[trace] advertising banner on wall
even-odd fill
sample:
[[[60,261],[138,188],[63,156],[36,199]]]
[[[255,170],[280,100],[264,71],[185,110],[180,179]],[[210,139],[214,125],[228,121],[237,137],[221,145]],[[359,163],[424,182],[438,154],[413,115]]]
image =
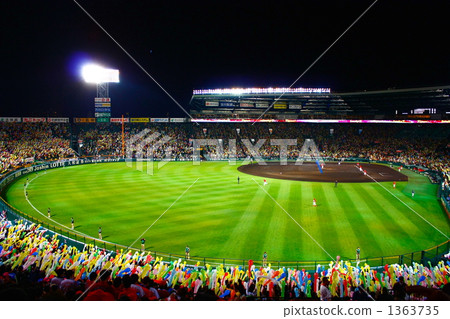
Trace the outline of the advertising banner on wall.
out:
[[[74,118],[74,123],[95,123],[95,118]]]
[[[220,106],[223,107],[235,107],[235,102],[223,101],[225,102],[220,102]]]
[[[276,102],[278,103],[274,103],[273,108],[276,109],[287,109],[287,103],[285,102]]]
[[[47,118],[47,122],[50,123],[69,123],[69,118]]]
[[[150,119],[148,118],[130,118],[130,122],[133,123],[145,123],[150,121]]]
[[[25,117],[24,119],[23,117],[23,122],[35,123],[42,122],[46,122],[46,118],[44,117],[45,118],[37,117]]]
[[[22,118],[20,117],[0,117],[0,122],[21,122],[22,120]]]
[[[169,119],[167,118],[151,118],[151,122],[162,122],[166,123],[164,122],[169,122]]]
[[[122,118],[110,118],[110,122],[113,123],[122,123]],[[123,122],[125,123],[129,123],[129,118],[123,118]]]

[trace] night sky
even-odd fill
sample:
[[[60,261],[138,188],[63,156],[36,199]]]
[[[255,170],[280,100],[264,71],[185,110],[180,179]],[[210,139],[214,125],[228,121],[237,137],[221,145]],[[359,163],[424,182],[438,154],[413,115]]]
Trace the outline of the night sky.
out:
[[[236,87],[288,87],[373,1],[212,1],[76,0],[187,110],[193,89]],[[185,116],[176,104],[71,0],[35,1],[0,1],[1,67],[0,116],[59,116],[80,117],[93,116],[96,87],[83,83],[80,74],[81,63],[91,61],[120,70],[121,83],[110,85],[113,117],[126,116]],[[450,84],[450,50],[448,33],[450,29],[450,1],[379,0],[294,87],[330,87],[333,92],[416,87]]]

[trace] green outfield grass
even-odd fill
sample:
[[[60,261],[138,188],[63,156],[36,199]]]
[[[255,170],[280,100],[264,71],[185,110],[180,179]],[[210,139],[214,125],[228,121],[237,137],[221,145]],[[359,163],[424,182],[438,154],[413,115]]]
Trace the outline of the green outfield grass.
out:
[[[426,177],[404,170],[409,177],[409,182],[398,182],[395,190],[390,183],[369,183],[339,184],[336,189],[333,183],[318,183],[268,179],[268,185],[262,187],[263,178],[237,172],[237,167],[224,162],[203,162],[198,167],[189,162],[171,162],[150,175],[120,163],[93,164],[54,169],[20,178],[6,191],[5,198],[16,208],[47,222],[47,208],[52,207],[52,221],[70,228],[71,216],[75,219],[76,231],[96,238],[98,227],[102,227],[104,240],[129,246],[140,247],[139,238],[146,237],[146,249],[183,255],[186,244],[190,246],[192,256],[240,259],[260,259],[264,251],[268,252],[269,259],[285,261],[330,259],[329,255],[354,258],[356,246],[361,246],[361,258],[408,253],[432,247],[445,241],[446,237],[414,213],[409,206],[447,236],[450,232],[450,225],[447,217],[436,198],[437,185],[432,185]],[[42,215],[30,206],[24,195],[24,182],[28,176],[30,182],[28,188],[29,200]],[[312,198],[317,200],[318,207],[312,207]],[[415,197],[411,198],[411,189],[415,190]]]

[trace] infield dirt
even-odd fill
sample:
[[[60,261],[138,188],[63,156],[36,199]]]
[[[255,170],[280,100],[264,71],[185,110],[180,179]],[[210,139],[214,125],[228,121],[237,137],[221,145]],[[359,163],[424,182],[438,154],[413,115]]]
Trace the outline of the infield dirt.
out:
[[[241,172],[252,175],[263,177],[281,179],[302,181],[325,182],[351,183],[370,182],[374,182],[374,178],[377,182],[396,181],[408,181],[408,177],[394,169],[384,165],[361,163],[362,169],[366,171],[367,175],[360,171],[356,163],[343,163],[339,164],[335,162],[326,163],[323,167],[321,173],[316,163],[305,163],[298,165],[289,162],[285,165],[282,165],[278,162],[266,162],[265,165],[257,164],[250,164],[241,166],[237,169]]]

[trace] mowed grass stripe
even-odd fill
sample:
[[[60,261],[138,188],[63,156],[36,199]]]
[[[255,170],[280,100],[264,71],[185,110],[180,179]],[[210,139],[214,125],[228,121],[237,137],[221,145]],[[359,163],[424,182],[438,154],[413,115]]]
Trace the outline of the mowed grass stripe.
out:
[[[420,205],[419,203],[424,201],[424,199],[414,197],[414,199],[407,195],[393,189],[389,190],[400,199],[398,199],[381,187],[379,187],[378,191],[381,197],[386,194],[390,194],[390,199],[387,201],[396,207],[396,212],[404,217],[401,220],[412,225],[409,230],[405,230],[413,234],[417,243],[421,243],[422,245],[426,242],[432,243],[438,241],[443,241],[447,238],[439,232],[441,231],[448,236],[450,229],[450,221],[446,215],[441,205],[437,200],[435,196],[431,196],[426,205]],[[436,191],[434,187],[430,189],[431,194]],[[405,227],[403,223],[401,227]]]
[[[430,183],[428,177],[406,170],[411,185],[408,187],[414,188],[416,193],[415,198],[410,200],[414,203],[413,208],[425,218],[435,225],[448,236],[450,233],[450,221],[436,196],[439,185],[434,185]],[[441,211],[441,214],[432,214],[436,211]],[[405,196],[410,197],[411,193],[409,192]],[[418,208],[419,205],[421,209]]]
[[[248,235],[243,243],[244,246],[248,248],[250,253],[253,258],[257,260],[261,260],[263,252],[268,250],[267,247],[264,247],[268,230],[271,226],[269,222],[272,215],[278,213],[279,208],[273,201],[266,193],[267,192],[272,193],[277,191],[277,187],[269,181],[270,185],[263,186],[266,192],[264,192],[261,188],[261,192],[258,192],[261,198],[261,203],[259,207],[259,210],[255,210],[255,212],[258,216],[258,222],[251,225],[250,226],[247,233]],[[271,250],[273,255],[273,250]]]
[[[285,241],[284,250],[284,255],[294,257],[290,260],[295,261],[303,259],[305,255],[309,255],[311,251],[305,251],[304,245],[309,248],[312,248],[313,243],[309,237],[296,223],[296,222],[303,226],[301,222],[306,210],[304,209],[301,195],[303,183],[295,181],[279,181],[283,185],[288,184],[289,188],[279,193],[277,199],[286,211],[292,216],[293,220],[283,212],[285,220],[284,223],[285,234],[284,243]],[[315,245],[319,250],[320,248]]]
[[[248,197],[249,201],[246,206],[242,206],[242,210],[238,211],[239,220],[235,224],[231,231],[229,233],[227,238],[225,238],[224,243],[220,249],[221,256],[229,256],[233,258],[245,258],[251,251],[252,258],[257,259],[262,258],[262,254],[261,250],[265,249],[257,240],[249,241],[247,245],[242,245],[242,242],[246,240],[247,237],[254,237],[249,234],[249,230],[257,228],[261,221],[259,217],[259,213],[262,209],[264,203],[263,199],[265,194],[259,187],[253,190],[253,196]]]
[[[385,197],[386,193],[386,190],[376,184],[371,184],[373,191],[371,195],[377,203],[383,203],[385,215],[397,231],[398,237],[404,237],[411,242],[426,239],[420,237],[425,231],[422,226],[423,221],[400,201],[391,195],[391,199]],[[402,197],[402,193],[398,194],[394,190],[390,190],[397,196]]]
[[[342,251],[339,253],[341,257],[354,258],[354,252],[358,244],[358,236],[355,231],[348,217],[344,212],[347,207],[343,207],[339,199],[341,192],[345,190],[346,184],[339,184],[338,187],[334,187],[334,183],[332,188],[327,190],[326,194],[328,201],[332,205],[331,214],[336,217],[334,219],[334,224],[339,225],[337,228],[342,247]]]
[[[193,250],[193,256],[202,252],[200,245],[195,243],[202,242],[213,245],[216,240],[211,232],[215,232],[216,238],[220,233],[220,225],[224,223],[228,217],[223,213],[219,216],[213,219],[208,219],[202,218],[201,214],[196,214],[191,211],[186,211],[185,206],[194,207],[197,200],[198,186],[195,185],[167,211],[165,215],[161,217],[147,233],[146,236],[152,238],[152,242],[163,251],[170,252],[169,247],[176,245],[179,252],[185,245],[189,244]],[[201,230],[199,233],[193,230]],[[192,240],[194,233],[196,238]],[[205,239],[209,239],[209,242],[205,241]],[[208,195],[204,194],[205,198]]]
[[[408,251],[408,248],[412,243],[419,244],[421,239],[416,236],[421,231],[414,222],[402,215],[402,211],[398,207],[397,202],[389,201],[384,197],[380,195],[380,191],[383,190],[378,184],[367,184],[364,188],[364,197],[367,198],[367,203],[369,203],[372,210],[378,217],[378,221],[372,228],[380,233],[392,234],[390,237],[384,237],[384,241],[383,246],[389,249],[399,251]],[[382,207],[380,203],[384,205]]]
[[[122,205],[116,209],[115,203],[123,202],[124,196],[109,197],[108,204],[108,210],[116,214],[128,217],[125,224],[133,223],[132,219],[142,220],[140,211],[145,211],[146,206],[152,209],[151,210],[159,213],[168,207],[167,203],[172,202],[177,199],[178,194],[182,193],[182,188],[174,189],[172,185],[166,185],[162,187],[150,189],[143,186],[141,179],[146,179],[149,177],[139,172],[138,179],[134,178],[137,172],[133,170],[133,174],[125,175],[129,177],[119,179],[120,183],[115,192],[125,191],[129,200],[134,204],[128,205],[128,209]],[[108,199],[107,193],[105,188],[101,187],[98,192],[91,185],[95,184],[84,179],[73,186],[80,189],[80,192],[72,191],[73,193],[77,193],[83,209],[83,205],[94,208],[97,203]],[[96,218],[90,220],[90,222],[102,225],[106,222],[114,222],[114,218],[111,219],[101,211],[97,211]],[[96,228],[87,227],[87,233],[93,236],[96,235]],[[140,232],[144,230],[137,228],[133,229],[134,237]],[[156,214],[150,217],[154,219],[160,215]],[[94,176],[100,171],[95,169]],[[106,234],[108,227],[103,227]],[[79,220],[79,216],[75,216],[75,220]],[[93,177],[89,173],[88,177]],[[129,240],[133,237],[128,236]],[[109,174],[104,175],[109,177]],[[139,209],[134,208],[139,207]]]
[[[307,203],[312,201],[313,195],[308,183],[289,181],[287,184],[291,185],[290,196],[290,200],[284,199],[286,193],[280,194],[278,198],[280,204],[287,212],[283,212],[287,218],[286,230],[289,235],[290,243],[290,252],[295,251],[295,255],[299,257],[295,260],[303,259],[305,255],[312,256],[317,259],[330,258],[324,250],[323,242],[321,242],[320,230],[318,230],[321,226],[318,220],[317,208],[312,207],[312,204],[308,206]],[[301,187],[306,185],[306,187]],[[287,214],[291,216],[290,218]]]
[[[268,260],[282,260],[285,255],[284,246],[285,248],[286,233],[287,223],[293,223],[292,219],[277,205],[273,203],[272,215],[268,216],[267,222],[269,226],[266,231],[265,236],[265,240],[263,240],[263,250],[268,252]],[[269,192],[275,201],[279,203],[286,210],[287,203],[286,198],[290,198],[290,183],[284,183],[276,182],[271,180]],[[297,257],[297,254],[292,255]]]
[[[321,225],[317,211],[317,207],[313,207],[312,204],[314,196],[313,193],[314,183],[300,182],[302,187],[300,191],[301,203],[301,208],[300,219],[295,218],[299,224],[308,232],[310,236],[301,229],[297,228],[302,234],[301,246],[303,254],[314,256],[315,259],[329,259],[329,256],[313,241],[316,240],[319,244],[323,244],[321,233],[321,231],[316,228]]]
[[[278,223],[276,221],[286,215],[284,211],[277,205],[277,199],[281,191],[281,185],[277,180],[268,179],[268,185],[265,186],[261,185],[265,192],[261,194],[263,199],[263,205],[262,210],[264,214],[259,217],[264,219],[255,228],[259,229],[260,245],[260,259],[264,251],[268,252],[270,259],[277,258],[282,254],[282,246],[277,243],[279,236],[278,232],[280,231]]]
[[[203,205],[199,212],[194,214],[184,214],[190,217],[191,221],[183,221],[182,224],[187,225],[186,234],[191,230],[191,237],[194,229],[200,230],[195,241],[191,241],[191,251],[195,251],[196,253],[204,256],[212,249],[217,249],[223,245],[223,241],[228,237],[227,231],[231,226],[237,222],[237,217],[233,202],[227,202],[230,206],[224,205],[224,202],[217,201],[213,193],[208,189],[210,181],[199,181],[193,192],[184,200],[184,204],[190,207],[195,207],[205,201],[216,205],[216,210],[210,207],[205,210]],[[171,229],[175,230],[180,227],[167,223],[163,226],[170,232]],[[214,184],[220,184],[215,181]],[[159,227],[163,227],[161,224]]]
[[[400,188],[400,194],[395,193],[398,197],[422,215],[421,211],[426,212],[430,210],[430,209],[435,210],[440,205],[436,205],[437,201],[436,197],[438,185],[431,184],[428,178],[417,173],[405,169],[401,172],[408,176],[408,182],[404,186]],[[392,191],[392,186],[386,185],[386,183],[382,183],[388,190]],[[414,198],[412,198],[412,190],[414,190],[415,194]]]
[[[341,254],[343,247],[341,244],[341,235],[338,230],[339,224],[334,216],[335,208],[330,203],[330,198],[324,193],[323,185],[328,186],[327,183],[313,183],[313,190],[314,198],[320,202],[316,208],[319,222],[313,230],[311,230],[311,235],[317,239],[322,246],[326,250],[334,257]],[[334,238],[332,245],[325,245],[325,243],[330,243],[329,238]],[[326,254],[324,258],[328,257]]]
[[[409,181],[406,185],[402,185],[393,189],[391,183],[380,183],[377,185],[382,185],[387,189],[382,188],[384,192],[380,191],[383,195],[387,196],[388,200],[397,205],[399,211],[414,223],[421,231],[417,234],[422,234],[422,238],[419,238],[422,245],[426,242],[438,242],[449,238],[450,230],[450,220],[436,197],[438,185],[434,185],[430,183],[428,178],[419,174],[404,169],[403,173],[408,175]],[[410,196],[412,188],[416,193],[414,197]],[[446,234],[445,237],[442,233]]]
[[[338,199],[342,207],[346,207],[343,211],[347,219],[350,223],[354,233],[358,236],[358,240],[356,246],[362,247],[362,253],[361,257],[370,255],[373,256],[378,255],[375,253],[381,251],[380,242],[379,244],[378,240],[364,217],[364,215],[359,208],[360,205],[359,202],[355,203],[356,198],[354,196],[353,190],[350,184],[345,184],[346,188],[342,187],[342,191]]]
[[[366,184],[357,185],[353,184],[349,186],[353,189],[354,198],[358,201],[360,210],[364,217],[371,230],[380,245],[382,254],[387,254],[392,247],[392,243],[397,240],[396,233],[386,228],[387,223],[384,209],[377,205],[377,202],[370,196],[370,192],[368,188],[371,184],[364,185]],[[384,236],[380,236],[380,234],[387,234]]]

